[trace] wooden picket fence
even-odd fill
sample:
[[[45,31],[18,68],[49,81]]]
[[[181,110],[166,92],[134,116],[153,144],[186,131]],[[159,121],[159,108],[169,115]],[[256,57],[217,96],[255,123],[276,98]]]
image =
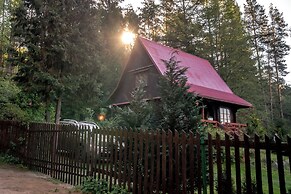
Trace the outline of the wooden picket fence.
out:
[[[230,136],[225,134],[224,138],[217,134],[215,138],[209,134],[203,137],[199,134],[174,132],[161,130],[143,131],[120,129],[98,129],[80,128],[72,126],[37,123],[26,125],[9,121],[0,121],[0,151],[7,151],[21,158],[30,169],[36,170],[67,183],[74,185],[79,185],[88,177],[103,179],[109,182],[110,188],[114,185],[118,185],[134,193],[220,193],[232,193],[231,184],[235,187],[236,193],[241,194],[245,189],[247,193],[252,193],[254,179],[256,186],[256,193],[276,193],[276,189],[282,194],[287,193],[291,186],[286,183],[286,178],[290,177],[291,167],[291,139],[287,137],[287,142],[283,142],[277,137],[271,140],[266,136],[263,142],[256,136],[254,140],[250,140],[248,136],[244,135],[243,140],[237,136]],[[263,179],[267,179],[267,191],[263,190]],[[267,170],[267,177],[262,176],[264,168]],[[274,179],[274,172],[278,173],[278,180]],[[278,188],[273,188],[276,180],[279,184]]]

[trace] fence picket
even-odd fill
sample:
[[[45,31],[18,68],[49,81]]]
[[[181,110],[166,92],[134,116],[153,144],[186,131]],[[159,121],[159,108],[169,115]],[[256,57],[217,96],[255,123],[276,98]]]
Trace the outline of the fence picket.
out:
[[[291,174],[291,140],[290,136],[287,136],[287,141],[288,145],[287,143],[288,147],[287,145],[288,149],[287,152],[288,150],[289,164],[289,170]]]
[[[239,144],[240,144],[239,140],[239,136],[236,134],[235,133],[234,139],[235,143],[234,141],[235,153],[235,161],[236,177],[236,190],[237,194],[241,194],[242,190],[241,181],[241,173],[240,158],[241,158],[240,155],[240,149]]]
[[[159,192],[160,190],[160,160],[161,162],[160,153],[161,137],[160,133],[158,130],[156,137],[156,154],[157,152],[156,159],[157,163],[156,170],[156,191]]]
[[[128,152],[128,169],[127,182],[127,186],[130,192],[131,190],[131,183],[133,180],[132,181],[133,172],[132,174],[133,168],[133,161],[132,157],[133,153],[133,131],[131,128],[128,132],[128,149],[129,147]]]
[[[284,172],[283,158],[282,154],[281,139],[277,136],[275,136],[276,146],[277,155],[278,171],[279,177],[280,189],[280,193],[282,194],[286,194],[286,188]]]
[[[133,193],[136,193],[137,191],[137,168],[138,152],[137,154],[138,146],[138,135],[136,131],[134,134],[133,132],[134,138],[134,151],[133,156],[134,160],[133,171]]]
[[[180,161],[179,155],[180,149],[179,138],[179,134],[177,130],[175,130],[174,137],[175,153],[175,166],[174,164],[175,168],[175,178],[174,182],[175,192],[173,193],[178,193],[180,192],[179,187],[180,189],[180,169],[179,171],[180,167],[180,164],[179,159]]]
[[[267,171],[268,181],[268,186],[269,194],[273,194],[273,186],[272,173],[272,169],[271,162],[272,164],[271,157],[271,148],[270,150],[271,145],[270,145],[271,143],[269,138],[266,134],[265,138],[266,154]]]
[[[151,147],[150,152],[150,157],[151,155],[150,159],[151,163],[150,172],[150,178],[149,189],[149,193],[153,193],[154,189],[154,181],[155,173],[156,173],[154,169],[155,169],[156,154],[155,153],[156,150],[155,149],[156,143],[155,145],[156,136],[156,132],[152,131],[152,133],[151,133],[149,138]]]
[[[167,192],[167,178],[166,165],[167,161],[166,146],[166,133],[163,129],[162,131],[162,190],[164,194]]]
[[[225,135],[225,147],[226,163],[225,161],[226,166],[225,170],[226,174],[226,185],[230,185],[228,186],[226,186],[226,192],[228,193],[232,193],[232,188],[231,171],[231,162],[230,158],[231,160],[230,149],[230,138],[228,134],[226,132]]]
[[[171,184],[173,181],[173,141],[172,137],[173,139],[172,131],[170,130],[169,129],[168,134],[167,142],[169,155],[168,162],[168,180],[167,184],[168,192],[171,194],[174,192],[174,188],[173,186],[175,185]]]
[[[256,173],[256,178],[257,192],[258,194],[262,194],[263,193],[262,188],[262,177],[261,166],[261,162],[260,147],[259,148],[260,144],[260,140],[258,135],[255,135],[255,157]]]
[[[145,149],[144,158],[144,172],[145,170],[144,175],[144,189],[143,193],[148,193],[148,175],[149,177],[148,172],[149,168],[148,167],[148,155],[149,149],[148,151],[149,147],[149,133],[145,133],[145,146],[144,151]]]
[[[217,170],[217,174],[218,190],[218,194],[223,194],[222,185],[222,168],[221,151],[221,147],[220,142],[221,144],[220,136],[217,132],[216,137],[216,156]]]
[[[208,134],[208,157],[209,173],[209,189],[210,194],[214,194],[214,186],[213,169],[213,151],[212,140],[212,136],[209,132]],[[191,138],[191,133],[190,136]]]
[[[143,189],[142,180],[142,178],[145,178],[142,176],[144,173],[144,168],[143,170],[144,165],[143,156],[144,158],[143,154],[144,148],[144,132],[142,131],[140,131],[139,136],[140,140],[139,145],[139,156],[138,161],[139,159],[138,178],[138,183],[139,181],[138,188],[138,192],[141,193],[142,193]]]
[[[182,131],[182,135],[181,150],[181,160],[182,168],[181,166],[182,182],[182,193],[185,194],[187,193],[187,164],[186,151],[186,147],[187,139],[185,131]]]
[[[247,193],[251,193],[252,192],[252,188],[251,186],[252,182],[251,177],[251,170],[250,161],[250,157],[249,146],[250,148],[249,137],[246,135],[244,135],[244,140],[245,144],[244,147],[245,167],[245,173]]]

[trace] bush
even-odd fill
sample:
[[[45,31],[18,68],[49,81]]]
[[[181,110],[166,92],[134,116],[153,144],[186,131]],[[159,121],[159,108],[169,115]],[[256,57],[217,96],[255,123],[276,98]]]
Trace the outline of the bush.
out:
[[[15,164],[22,164],[22,161],[18,158],[8,154],[0,154],[0,163]]]
[[[96,180],[92,178],[87,178],[83,183],[83,184],[81,187],[81,189],[83,193],[98,194],[127,194],[128,192],[124,189],[117,186],[112,186],[111,192],[110,190],[108,182],[104,180]]]

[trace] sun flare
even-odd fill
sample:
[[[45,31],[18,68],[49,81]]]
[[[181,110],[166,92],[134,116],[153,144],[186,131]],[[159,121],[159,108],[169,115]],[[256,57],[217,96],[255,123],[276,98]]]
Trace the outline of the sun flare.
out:
[[[124,31],[122,35],[121,39],[123,43],[123,44],[128,45],[132,45],[134,42],[135,38],[135,34],[129,31]]]

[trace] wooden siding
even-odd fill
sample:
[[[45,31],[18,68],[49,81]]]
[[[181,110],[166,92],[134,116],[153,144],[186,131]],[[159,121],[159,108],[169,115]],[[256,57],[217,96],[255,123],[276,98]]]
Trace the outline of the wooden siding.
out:
[[[121,79],[116,89],[110,99],[111,103],[114,104],[129,102],[131,99],[130,93],[135,89],[136,85],[136,75],[141,71],[147,75],[148,84],[145,89],[146,91],[146,98],[154,98],[159,96],[158,84],[160,75],[156,68],[153,64],[146,51],[142,46],[142,45],[138,43],[134,47],[128,63],[125,69]]]

